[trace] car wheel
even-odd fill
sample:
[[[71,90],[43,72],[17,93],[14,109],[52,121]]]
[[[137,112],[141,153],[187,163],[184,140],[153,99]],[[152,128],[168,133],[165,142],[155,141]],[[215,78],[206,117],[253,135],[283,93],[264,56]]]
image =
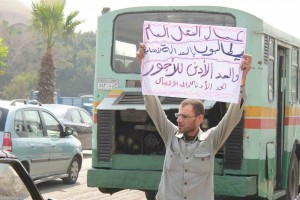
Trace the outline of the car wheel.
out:
[[[68,184],[73,184],[77,181],[79,172],[79,161],[78,157],[74,157],[69,167],[68,172],[68,177],[62,179],[63,183]]]

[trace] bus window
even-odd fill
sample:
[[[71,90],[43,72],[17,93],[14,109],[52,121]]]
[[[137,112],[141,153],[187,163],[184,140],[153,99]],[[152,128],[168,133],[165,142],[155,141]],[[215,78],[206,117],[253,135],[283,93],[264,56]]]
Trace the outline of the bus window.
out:
[[[117,39],[115,42],[115,51],[116,57],[114,61],[113,69],[117,72],[123,73],[124,72],[131,72],[128,66],[131,63],[135,60],[135,54],[137,50],[136,47],[136,45],[131,43],[119,41]]]
[[[229,14],[214,13],[202,12],[151,12],[147,13],[130,13],[124,14],[117,16],[114,26],[114,38],[112,62],[113,64],[113,70],[118,73],[131,73],[140,74],[140,68],[136,60],[136,52],[139,47],[139,43],[143,41],[142,34],[144,20],[145,21],[156,21],[167,22],[186,23],[197,24],[231,26],[235,26],[236,22],[234,17]]]
[[[297,102],[298,98],[298,77],[299,55],[299,50],[295,48],[292,51],[292,63],[291,80],[291,92],[292,102],[295,103]]]
[[[274,63],[275,65],[274,60],[275,53],[274,49],[275,42],[274,44],[274,39],[267,36],[265,36],[265,44],[266,42],[265,49],[265,53],[267,53],[266,57],[266,61],[268,64],[268,98],[270,102],[273,102],[274,100]]]

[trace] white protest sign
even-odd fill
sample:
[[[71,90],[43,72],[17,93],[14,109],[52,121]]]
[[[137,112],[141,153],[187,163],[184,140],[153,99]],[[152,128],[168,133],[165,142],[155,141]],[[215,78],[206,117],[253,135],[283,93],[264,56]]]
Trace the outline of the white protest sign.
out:
[[[242,72],[240,66],[245,49],[246,43],[246,29],[244,28],[191,24],[175,23],[155,22],[145,21],[143,29],[143,41],[146,47],[145,54],[142,65],[142,91],[144,95],[154,95],[176,97],[190,98],[237,103],[239,95]]]

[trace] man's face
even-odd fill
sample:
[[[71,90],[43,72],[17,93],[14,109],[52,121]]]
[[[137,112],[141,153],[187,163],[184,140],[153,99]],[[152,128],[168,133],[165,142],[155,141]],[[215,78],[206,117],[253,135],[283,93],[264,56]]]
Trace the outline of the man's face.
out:
[[[182,107],[181,105],[179,108],[179,115],[177,119],[179,132],[189,136],[195,136],[198,132],[200,124],[203,118],[203,115],[195,116],[195,114],[192,105],[186,105]]]

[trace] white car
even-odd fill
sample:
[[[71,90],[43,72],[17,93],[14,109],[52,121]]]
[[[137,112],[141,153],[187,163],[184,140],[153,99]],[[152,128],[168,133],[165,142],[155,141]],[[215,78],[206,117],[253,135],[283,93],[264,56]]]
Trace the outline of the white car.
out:
[[[53,113],[39,105],[35,105],[27,104],[27,100],[20,103],[14,101],[10,102],[6,101],[1,101],[0,106],[0,148],[11,152],[16,155],[28,172],[33,180],[37,183],[52,179],[61,178],[64,183],[71,184],[76,183],[83,159],[81,143],[78,139],[73,136],[73,129],[69,127],[65,127],[55,116]]]

